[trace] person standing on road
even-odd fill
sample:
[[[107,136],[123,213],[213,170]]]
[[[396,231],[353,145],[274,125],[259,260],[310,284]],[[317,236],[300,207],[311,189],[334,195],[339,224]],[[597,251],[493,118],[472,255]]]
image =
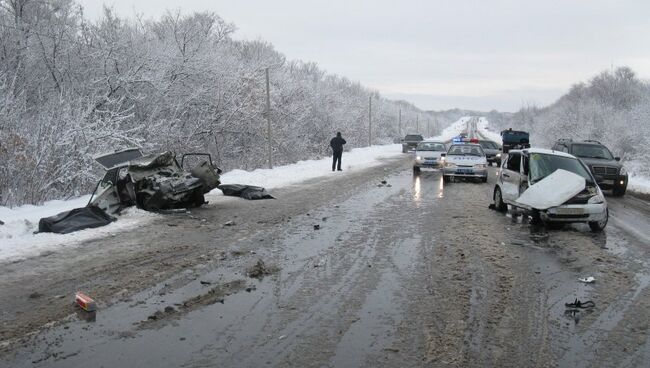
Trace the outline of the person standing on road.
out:
[[[340,132],[337,132],[336,137],[332,138],[330,142],[330,145],[333,151],[333,156],[332,171],[335,171],[335,167],[338,171],[342,171],[341,166],[341,161],[343,150],[343,146],[347,143],[342,137]]]

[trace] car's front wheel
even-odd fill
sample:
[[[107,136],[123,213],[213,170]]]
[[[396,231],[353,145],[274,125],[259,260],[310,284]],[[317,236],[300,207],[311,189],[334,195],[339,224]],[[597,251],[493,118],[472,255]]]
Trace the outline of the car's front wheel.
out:
[[[589,222],[588,224],[592,232],[599,232],[603,231],[606,226],[608,222],[608,210],[607,208],[605,216],[602,220],[598,221]]]
[[[413,168],[413,172],[415,175],[419,174],[421,170],[420,171],[420,167],[414,166]]]
[[[494,192],[493,197],[495,208],[496,210],[504,212],[507,210],[507,206],[503,201],[502,194],[501,190],[499,186],[496,186]]]
[[[450,182],[450,177],[446,175],[443,175],[443,182],[447,183]]]

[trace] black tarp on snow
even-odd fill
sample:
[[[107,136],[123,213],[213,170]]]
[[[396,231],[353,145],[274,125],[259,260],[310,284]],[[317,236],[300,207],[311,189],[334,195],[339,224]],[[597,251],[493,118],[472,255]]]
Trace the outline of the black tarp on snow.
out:
[[[104,226],[116,220],[115,218],[109,215],[101,209],[95,206],[88,206],[90,207],[77,208],[69,211],[63,212],[53,216],[40,219],[38,232],[48,232],[65,234],[84,229]]]
[[[261,187],[247,185],[237,184],[224,184],[217,187],[222,190],[223,194],[227,196],[235,196],[250,200],[269,199],[273,199],[275,198],[266,192],[265,188]]]

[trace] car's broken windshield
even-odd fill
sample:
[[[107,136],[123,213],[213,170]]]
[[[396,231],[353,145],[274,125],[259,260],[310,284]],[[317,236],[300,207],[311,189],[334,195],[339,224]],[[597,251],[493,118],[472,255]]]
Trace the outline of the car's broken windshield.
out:
[[[562,169],[572,172],[585,178],[586,182],[593,182],[590,174],[580,161],[574,158],[554,155],[535,153],[531,153],[529,160],[529,164],[531,184],[540,181],[557,170]]]

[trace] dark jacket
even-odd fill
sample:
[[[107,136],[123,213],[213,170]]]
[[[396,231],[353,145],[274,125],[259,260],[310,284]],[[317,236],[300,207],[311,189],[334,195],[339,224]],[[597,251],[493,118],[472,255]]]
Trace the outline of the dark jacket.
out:
[[[334,152],[342,152],[343,150],[343,145],[347,143],[346,142],[342,137],[338,136],[335,137],[330,140],[330,145]]]

